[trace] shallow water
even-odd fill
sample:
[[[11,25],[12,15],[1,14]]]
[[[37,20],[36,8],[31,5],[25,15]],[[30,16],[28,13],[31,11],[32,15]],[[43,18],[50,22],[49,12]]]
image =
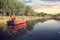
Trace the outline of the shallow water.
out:
[[[6,38],[8,40],[9,39],[9,40],[60,40],[60,21],[52,19],[51,20],[37,20],[37,21],[31,21],[30,24],[26,27],[26,29],[22,29],[23,30],[18,32],[18,34],[15,34],[18,35],[18,36],[15,37],[14,35],[13,37],[10,38],[10,37],[9,38]],[[18,34],[19,34],[19,35]]]

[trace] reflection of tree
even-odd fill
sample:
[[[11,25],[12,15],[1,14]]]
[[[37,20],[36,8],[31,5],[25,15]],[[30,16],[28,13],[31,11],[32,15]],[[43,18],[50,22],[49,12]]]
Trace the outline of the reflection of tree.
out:
[[[58,18],[53,18],[53,20],[60,21],[60,19]]]
[[[34,27],[35,24],[39,22],[39,20],[33,20],[28,22],[28,26],[25,28],[29,31],[31,31]]]
[[[8,34],[2,30],[0,28],[0,40],[5,40],[6,39],[7,40],[8,38]]]
[[[27,31],[31,31],[33,28],[33,24],[30,22],[28,22],[28,24],[26,28]]]
[[[43,23],[48,20],[50,20],[50,18],[46,19],[47,18],[43,18],[38,21],[42,23]]]
[[[10,36],[5,30],[4,32],[1,28],[0,30],[0,40],[17,40],[18,38],[18,36],[24,35],[28,32],[27,31],[26,29],[22,29],[18,30],[15,34],[11,34],[10,32]]]
[[[24,35],[27,33],[27,30],[23,28],[23,29],[18,30],[17,34],[15,35],[19,36]]]
[[[28,21],[28,26],[26,27],[27,31],[31,31],[34,27],[35,24],[39,22],[45,23],[44,22],[48,20],[50,19],[48,19],[43,18],[38,20],[33,20],[29,22]]]

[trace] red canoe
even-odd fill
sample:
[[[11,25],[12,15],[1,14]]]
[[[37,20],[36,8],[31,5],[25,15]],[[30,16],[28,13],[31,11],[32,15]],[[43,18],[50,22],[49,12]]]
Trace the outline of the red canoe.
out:
[[[7,21],[8,28],[11,29],[13,28],[15,31],[21,29],[21,28],[25,28],[27,25],[27,20],[15,20],[13,21]]]

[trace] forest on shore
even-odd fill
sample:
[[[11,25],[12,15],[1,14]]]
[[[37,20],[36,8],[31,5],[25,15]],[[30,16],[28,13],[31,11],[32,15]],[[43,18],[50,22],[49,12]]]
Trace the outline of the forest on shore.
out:
[[[0,0],[0,17],[1,15],[4,16],[9,16],[11,12],[15,12],[15,15],[20,16],[22,16],[24,14],[26,16],[33,16],[46,17],[50,17],[48,16],[53,17],[57,16],[55,17],[60,16],[60,13],[54,15],[45,13],[43,12],[38,13],[33,11],[32,7],[28,5],[25,5],[24,3],[17,0]]]

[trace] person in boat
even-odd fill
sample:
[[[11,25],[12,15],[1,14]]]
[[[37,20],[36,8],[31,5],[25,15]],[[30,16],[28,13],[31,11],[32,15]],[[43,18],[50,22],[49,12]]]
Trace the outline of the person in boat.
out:
[[[13,11],[10,16],[10,17],[13,22],[16,18],[15,13]]]
[[[22,18],[22,20],[25,19],[25,15],[23,13]]]

